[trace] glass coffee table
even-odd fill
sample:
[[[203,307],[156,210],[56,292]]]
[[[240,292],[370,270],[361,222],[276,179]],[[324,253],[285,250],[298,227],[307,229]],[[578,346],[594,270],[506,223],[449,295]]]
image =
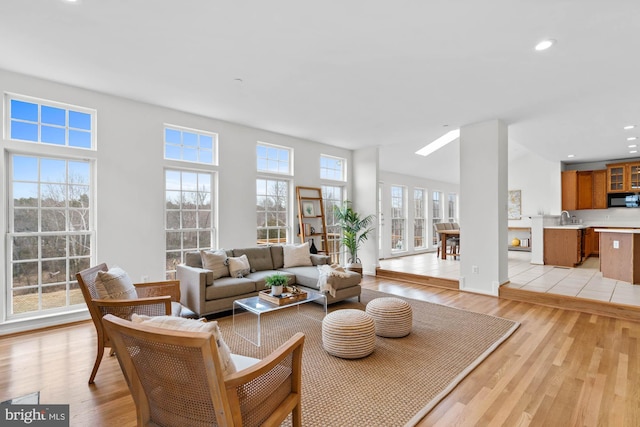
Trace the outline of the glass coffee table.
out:
[[[233,324],[233,329],[235,333],[260,348],[261,342],[261,315],[296,306],[300,312],[300,305],[316,301],[319,301],[322,305],[324,312],[322,317],[326,316],[327,312],[327,299],[325,294],[308,290],[306,290],[307,294],[306,298],[283,305],[279,305],[266,300],[257,296],[236,300],[233,303],[233,310],[232,314]],[[248,337],[238,332],[236,328],[236,311],[239,314],[246,312],[251,313],[257,316],[257,341],[254,341]],[[300,314],[313,319],[318,320],[301,312]]]

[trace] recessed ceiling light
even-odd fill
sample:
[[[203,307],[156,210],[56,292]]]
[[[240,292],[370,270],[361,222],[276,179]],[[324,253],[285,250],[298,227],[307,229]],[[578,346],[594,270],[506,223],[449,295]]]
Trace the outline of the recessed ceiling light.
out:
[[[628,152],[632,154],[637,153],[637,150],[632,150]]]
[[[627,146],[629,147],[627,148],[636,148],[637,146],[637,144],[632,144]]]
[[[540,42],[535,46],[535,50],[538,51],[543,51],[548,49],[553,45],[554,45],[556,41],[552,39],[548,39]]]
[[[570,154],[566,157],[570,158],[574,158],[576,156],[574,154]]]
[[[448,132],[444,135],[438,138],[424,147],[417,151],[415,153],[423,156],[427,156],[458,138],[460,134],[460,129],[456,129]]]
[[[629,130],[635,128],[635,125],[627,125],[626,127],[625,125],[623,129],[625,130]]]
[[[638,138],[634,136],[633,137],[629,137],[628,136],[627,141],[633,141],[637,139]]]

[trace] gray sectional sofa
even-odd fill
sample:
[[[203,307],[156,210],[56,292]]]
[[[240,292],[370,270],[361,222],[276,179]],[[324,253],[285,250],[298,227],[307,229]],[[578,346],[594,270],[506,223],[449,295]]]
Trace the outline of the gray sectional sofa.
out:
[[[185,257],[185,263],[177,266],[177,278],[180,282],[182,304],[201,316],[231,310],[234,300],[258,295],[259,290],[265,290],[265,278],[277,272],[289,275],[289,285],[294,284],[303,290],[308,289],[318,291],[319,265],[329,264],[329,256],[314,254],[309,255],[312,265],[308,266],[299,266],[284,268],[284,255],[283,246],[275,245],[225,250],[227,257],[240,257],[245,254],[250,264],[250,272],[242,277],[226,276],[215,278],[214,272],[203,268],[200,252],[188,252]],[[355,272],[348,271],[345,277],[329,277],[328,280],[335,292],[335,297],[327,293],[327,300],[329,304],[349,298],[356,297],[360,300],[361,288],[361,275]]]

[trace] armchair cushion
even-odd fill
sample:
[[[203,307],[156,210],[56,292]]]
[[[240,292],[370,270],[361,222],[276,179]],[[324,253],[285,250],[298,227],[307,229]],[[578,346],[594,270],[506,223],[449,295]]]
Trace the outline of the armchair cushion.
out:
[[[170,316],[157,316],[153,317],[134,314],[132,317],[132,323],[141,323],[160,328],[171,330],[194,332],[206,332],[212,334],[216,342],[219,352],[220,362],[222,366],[224,376],[229,375],[237,371],[235,364],[231,356],[231,352],[228,346],[223,339],[216,321],[209,322],[192,319],[188,319]]]
[[[222,250],[214,251],[209,251],[201,250],[201,256],[202,264],[203,268],[212,271],[212,275],[214,280],[222,277],[227,277],[230,275],[229,268],[227,261],[227,256],[226,251]]]
[[[118,267],[114,267],[106,271],[98,271],[95,281],[95,285],[100,299],[112,299],[121,300],[138,298],[138,296],[133,282],[125,271]]]

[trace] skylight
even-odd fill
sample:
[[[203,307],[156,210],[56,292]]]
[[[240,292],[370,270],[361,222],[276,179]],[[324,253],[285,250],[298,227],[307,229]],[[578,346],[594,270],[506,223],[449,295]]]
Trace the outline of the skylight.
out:
[[[458,138],[460,134],[460,129],[456,129],[448,132],[444,135],[435,140],[427,145],[416,152],[416,154],[421,155],[426,157],[441,148]]]

